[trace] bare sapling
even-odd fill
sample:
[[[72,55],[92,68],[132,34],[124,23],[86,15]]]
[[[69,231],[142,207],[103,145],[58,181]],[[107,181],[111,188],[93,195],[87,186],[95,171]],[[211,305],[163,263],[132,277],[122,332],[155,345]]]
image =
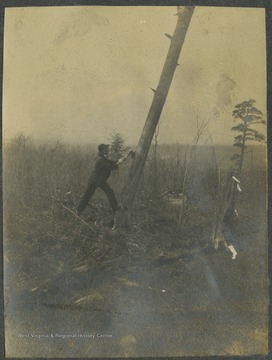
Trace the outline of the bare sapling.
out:
[[[207,121],[203,122],[199,125],[198,118],[197,116],[197,126],[196,133],[191,146],[188,148],[188,146],[185,153],[184,164],[184,174],[182,184],[182,189],[183,201],[181,201],[178,219],[178,227],[176,228],[180,229],[183,224],[185,217],[184,215],[185,213],[187,201],[184,200],[188,198],[187,189],[188,182],[190,178],[190,169],[191,169],[196,158],[196,154],[197,146],[201,137],[205,132],[207,129],[208,124],[210,120],[209,118]]]

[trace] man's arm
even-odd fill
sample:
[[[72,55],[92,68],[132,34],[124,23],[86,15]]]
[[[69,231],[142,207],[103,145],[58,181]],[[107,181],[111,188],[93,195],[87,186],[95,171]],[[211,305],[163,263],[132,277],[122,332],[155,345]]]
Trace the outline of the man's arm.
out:
[[[110,170],[114,170],[118,169],[118,162],[116,161],[112,161],[114,160],[107,159],[107,166],[109,166]]]
[[[134,152],[134,151],[130,149],[128,153],[129,154],[127,154],[118,160],[117,163],[118,165],[122,164],[125,160],[127,160],[128,157],[131,156],[133,157],[135,153]]]

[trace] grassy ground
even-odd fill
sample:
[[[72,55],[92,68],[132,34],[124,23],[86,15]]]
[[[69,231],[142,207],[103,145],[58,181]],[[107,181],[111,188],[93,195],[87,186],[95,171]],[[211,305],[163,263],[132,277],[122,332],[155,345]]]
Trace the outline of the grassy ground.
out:
[[[58,144],[46,147],[38,146],[23,138],[17,139],[5,149],[4,176],[4,232],[6,348],[8,357],[95,357],[221,355],[263,354],[267,352],[267,253],[264,168],[261,155],[246,167],[242,181],[242,191],[237,202],[239,216],[233,229],[232,240],[238,253],[234,261],[230,253],[221,248],[216,252],[211,245],[211,230],[214,217],[214,205],[211,176],[208,155],[202,167],[194,165],[190,179],[188,202],[182,226],[178,226],[180,207],[157,195],[183,181],[182,158],[161,158],[157,170],[157,193],[154,193],[153,163],[150,157],[132,212],[133,225],[130,231],[112,230],[109,225],[112,216],[104,195],[98,192],[83,216],[84,223],[60,205],[56,198],[60,199],[62,205],[72,209],[84,188],[94,155],[80,148],[70,148]],[[118,195],[127,168],[123,168],[111,179]],[[174,170],[179,159],[179,172]]]

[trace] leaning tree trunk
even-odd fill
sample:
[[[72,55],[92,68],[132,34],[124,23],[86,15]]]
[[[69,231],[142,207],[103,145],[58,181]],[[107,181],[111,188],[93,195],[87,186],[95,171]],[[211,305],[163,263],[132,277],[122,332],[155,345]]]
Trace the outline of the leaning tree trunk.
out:
[[[137,146],[135,158],[134,158],[127,181],[123,189],[121,198],[123,207],[127,209],[131,209],[132,205],[142,174],[144,166],[153,137],[169,90],[178,61],[182,46],[184,42],[186,35],[194,10],[194,6],[188,6],[184,7],[178,7],[178,18],[176,27],[173,36],[166,34],[167,37],[171,39],[171,43],[158,85],[157,89],[154,92],[154,97],[139,141]]]

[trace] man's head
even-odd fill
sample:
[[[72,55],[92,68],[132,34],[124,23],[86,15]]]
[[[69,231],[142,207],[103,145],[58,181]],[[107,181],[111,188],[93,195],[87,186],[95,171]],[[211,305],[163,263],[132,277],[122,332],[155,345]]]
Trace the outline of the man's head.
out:
[[[111,145],[105,144],[100,144],[98,147],[99,156],[100,155],[108,155],[109,151],[109,146]]]

